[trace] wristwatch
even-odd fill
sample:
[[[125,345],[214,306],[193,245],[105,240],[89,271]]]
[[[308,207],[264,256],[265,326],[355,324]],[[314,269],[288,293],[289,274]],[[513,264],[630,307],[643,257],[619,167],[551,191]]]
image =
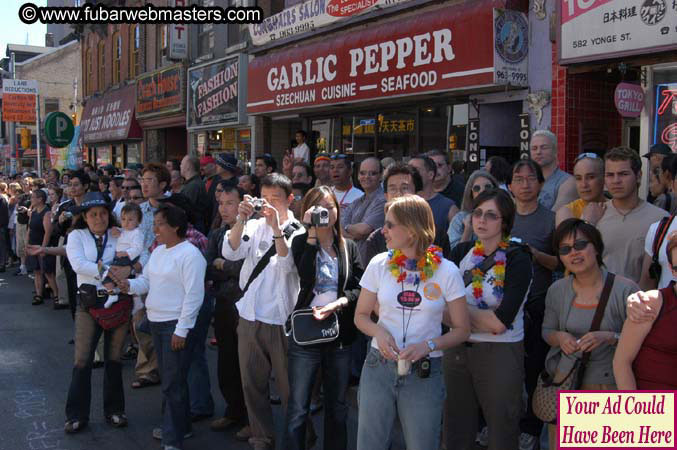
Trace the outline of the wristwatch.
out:
[[[614,338],[616,341],[616,343],[617,345],[620,339],[620,335],[621,337],[620,333],[616,332],[614,334]]]
[[[433,340],[428,340],[427,343],[427,345],[430,351],[430,353],[434,352],[437,346]]]

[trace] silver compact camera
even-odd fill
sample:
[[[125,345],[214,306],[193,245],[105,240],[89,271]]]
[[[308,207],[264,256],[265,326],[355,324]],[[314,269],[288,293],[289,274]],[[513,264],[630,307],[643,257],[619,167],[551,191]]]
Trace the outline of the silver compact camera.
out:
[[[326,208],[319,206],[315,206],[311,212],[311,225],[318,227],[327,227],[329,224],[329,212]]]
[[[252,205],[255,212],[259,213],[261,212],[264,205],[265,205],[265,201],[263,199],[257,198],[253,198],[250,202]]]

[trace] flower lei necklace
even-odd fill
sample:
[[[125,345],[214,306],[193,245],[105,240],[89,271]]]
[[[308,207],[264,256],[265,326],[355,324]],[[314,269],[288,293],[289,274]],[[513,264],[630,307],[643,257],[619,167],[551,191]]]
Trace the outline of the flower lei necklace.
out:
[[[473,294],[478,308],[483,309],[489,309],[488,305],[483,299],[483,281],[486,274],[477,266],[481,264],[486,257],[483,244],[479,239],[475,243],[470,260],[474,267],[471,272],[472,274],[472,283],[471,283]],[[503,298],[504,290],[506,255],[505,251],[508,247],[510,238],[511,237],[507,236],[502,239],[494,256],[495,264],[493,268],[495,276],[490,277],[487,281],[493,285],[493,293],[500,305]]]
[[[432,278],[442,259],[442,251],[440,247],[434,246],[430,246],[424,255],[418,261],[406,257],[401,250],[397,249],[389,251],[389,258],[388,265],[390,273],[395,277],[398,283],[405,282],[412,284],[416,284],[421,281],[425,281]],[[411,273],[409,271],[418,273]]]

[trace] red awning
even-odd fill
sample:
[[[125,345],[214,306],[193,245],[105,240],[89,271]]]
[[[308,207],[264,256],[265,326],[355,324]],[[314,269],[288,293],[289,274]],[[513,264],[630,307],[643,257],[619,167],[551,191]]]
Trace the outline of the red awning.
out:
[[[81,132],[85,144],[91,144],[122,141],[132,139],[142,139],[142,133],[135,116],[136,88],[133,84],[107,93],[100,97],[88,99],[81,119]]]

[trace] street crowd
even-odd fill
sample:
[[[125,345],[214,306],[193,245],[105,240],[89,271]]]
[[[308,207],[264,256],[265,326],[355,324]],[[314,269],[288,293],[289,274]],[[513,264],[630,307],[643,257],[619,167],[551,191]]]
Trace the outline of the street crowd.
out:
[[[647,153],[650,196],[641,200],[642,159],[633,149],[621,147],[576,156],[572,175],[560,169],[556,137],[548,131],[533,132],[529,158],[510,164],[501,157],[490,158],[483,169],[468,173],[462,161],[450,162],[447,152],[432,150],[401,161],[369,157],[354,165],[352,155],[319,152],[311,162],[304,131],[297,132],[297,146],[278,161],[268,154],[258,155],[249,175],[233,155],[225,153],[124,167],[83,165],[79,170],[49,170],[44,179],[31,172],[3,177],[0,183],[0,272],[16,267],[16,275],[34,278],[33,305],[51,304],[56,309],[69,309],[73,317],[74,362],[65,411],[65,433],[77,433],[88,427],[92,389],[103,389],[103,416],[112,427],[126,427],[124,391],[162,385],[162,411],[152,435],[168,450],[180,449],[192,435],[192,422],[212,418],[211,430],[232,433],[258,450],[275,448],[275,429],[271,403],[281,403],[285,431],[282,449],[308,449],[317,444],[310,415],[324,408],[324,449],[347,449],[348,387],[358,385],[357,450],[389,449],[397,421],[408,450],[418,450],[535,449],[546,426],[552,449],[556,448],[556,420],[545,412],[557,386],[583,390],[677,389],[677,296],[673,280],[677,275],[677,221],[677,160],[669,147],[658,143]],[[209,344],[218,348],[217,380],[211,380],[205,351]],[[123,386],[122,359],[136,359],[133,385]],[[211,383],[216,382],[227,406],[216,418]],[[91,386],[92,369],[103,367],[104,386]]]

